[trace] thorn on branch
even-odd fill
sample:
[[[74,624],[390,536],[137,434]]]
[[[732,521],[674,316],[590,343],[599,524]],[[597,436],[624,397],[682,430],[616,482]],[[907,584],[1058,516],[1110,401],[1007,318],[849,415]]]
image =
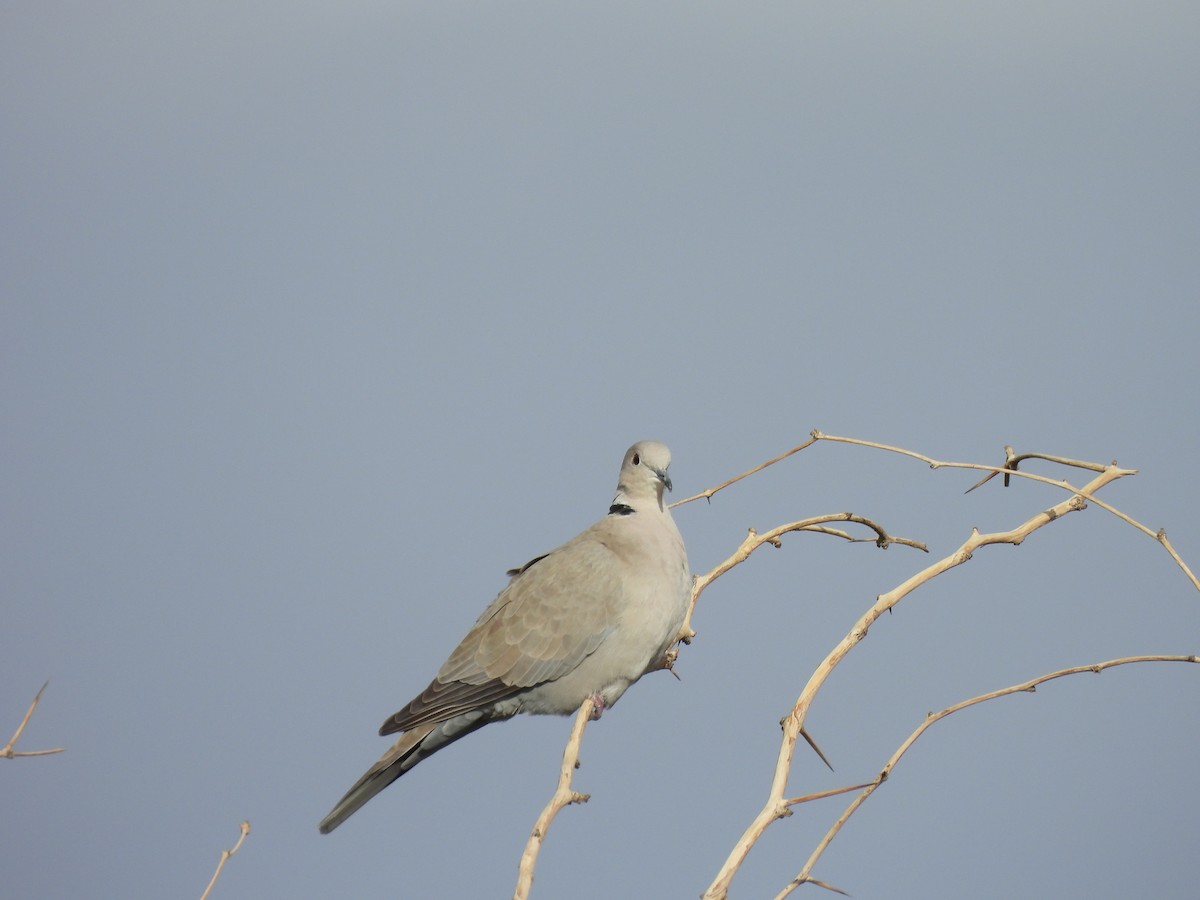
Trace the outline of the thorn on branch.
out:
[[[998,473],[994,471],[988,473],[965,491],[964,494],[969,493],[981,486],[996,476]]]
[[[811,878],[807,878],[805,881],[812,884],[843,896],[850,896],[848,892],[829,883],[823,882],[819,880]]]
[[[831,764],[815,741],[803,726],[800,730],[800,734],[825,765],[826,765],[832,773],[834,769]]]

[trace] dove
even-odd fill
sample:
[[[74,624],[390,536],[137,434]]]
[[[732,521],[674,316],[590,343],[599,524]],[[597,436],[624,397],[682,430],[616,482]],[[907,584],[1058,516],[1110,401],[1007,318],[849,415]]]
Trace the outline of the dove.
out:
[[[594,700],[597,718],[643,675],[662,666],[665,653],[676,642],[688,610],[692,581],[683,540],[662,496],[673,486],[667,472],[672,457],[666,444],[644,440],[630,447],[622,461],[616,492],[606,516],[568,542],[508,573],[512,578],[449,656],[429,686],[381,725],[380,735],[402,734],[389,750],[363,775],[320,823],[320,832],[328,834],[382,790],[430,755],[492,722],[508,719],[519,713],[570,715],[588,698]]]

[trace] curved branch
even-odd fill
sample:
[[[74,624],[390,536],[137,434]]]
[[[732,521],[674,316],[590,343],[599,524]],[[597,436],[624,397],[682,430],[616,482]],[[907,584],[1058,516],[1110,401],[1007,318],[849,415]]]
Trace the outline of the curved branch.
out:
[[[1124,657],[1093,664],[1061,669],[1015,685],[976,696],[960,702],[938,712],[928,714],[926,718],[897,749],[887,761],[874,781],[867,784],[828,830],[796,877],[777,895],[776,900],[781,900],[802,884],[813,880],[810,874],[813,867],[846,822],[876,789],[886,781],[899,761],[928,728],[950,715],[975,705],[1019,692],[1034,693],[1038,685],[1060,678],[1089,672],[1098,674],[1106,669],[1128,664],[1150,662],[1171,662],[1200,663],[1200,657],[1193,655],[1144,655]],[[811,799],[807,797],[798,800]]]
[[[1086,469],[1093,471],[1102,471],[1104,467],[1100,464],[1040,453],[1032,453],[1017,454],[1012,446],[1006,444],[1004,448],[1006,460],[1004,467],[1003,484],[1007,488],[1010,484],[1010,473],[1018,470],[1019,464],[1028,459],[1039,459],[1063,465]],[[963,493],[969,493],[993,478],[1000,473],[992,471],[987,474]]]
[[[972,486],[971,490],[998,474],[1004,475],[1006,482],[1011,474],[1070,491],[1097,505],[1161,544],[1195,587],[1200,591],[1200,581],[1182,559],[1168,539],[1164,529],[1154,530],[1134,519],[1115,507],[1092,495],[1088,487],[1079,488],[1064,480],[1058,480],[1016,469],[1020,460],[1035,458],[1047,460],[1074,467],[1101,472],[1117,468],[1115,462],[1107,465],[1035,453],[1016,455],[1006,446],[1006,464],[1000,467],[971,463],[941,461],[916,452],[872,441],[824,434],[815,429],[812,433],[813,440],[824,440],[874,448],[896,453],[926,462],[932,468],[955,468],[988,472],[990,474]],[[1137,469],[1118,469],[1121,475],[1137,475]]]
[[[695,635],[690,623],[699,596],[713,581],[750,557],[754,551],[767,544],[779,549],[782,545],[780,538],[790,532],[807,531],[835,536],[851,542],[861,542],[866,539],[854,537],[843,530],[824,527],[827,522],[852,522],[862,525],[875,533],[875,538],[871,539],[882,550],[894,543],[915,548],[927,553],[928,549],[924,543],[911,539],[890,535],[883,527],[871,520],[853,513],[846,512],[813,517],[781,525],[761,534],[751,527],[746,537],[734,552],[706,574],[695,577],[688,612],[677,640],[688,644]]]
[[[967,540],[954,552],[917,573],[890,591],[880,595],[849,632],[818,665],[790,712],[781,722],[784,732],[768,797],[761,809],[736,843],[704,895],[705,900],[724,900],[728,895],[729,885],[751,849],[771,823],[791,812],[784,797],[796,743],[804,726],[806,715],[817,694],[835,667],[866,635],[873,623],[915,589],[938,575],[971,559],[975,550],[983,546],[1002,543],[1019,544],[1032,532],[1072,512],[1085,508],[1081,494],[1090,495],[1111,482],[1132,473],[1114,466],[1109,466],[1081,490],[1055,506],[1036,515],[1010,531],[982,534],[975,528]]]

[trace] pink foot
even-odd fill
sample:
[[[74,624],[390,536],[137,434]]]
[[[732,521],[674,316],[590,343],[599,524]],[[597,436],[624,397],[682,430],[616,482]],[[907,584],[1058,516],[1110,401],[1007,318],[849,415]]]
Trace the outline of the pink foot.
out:
[[[597,693],[590,696],[594,706],[590,719],[594,721],[600,719],[605,708],[605,702],[603,696]]]

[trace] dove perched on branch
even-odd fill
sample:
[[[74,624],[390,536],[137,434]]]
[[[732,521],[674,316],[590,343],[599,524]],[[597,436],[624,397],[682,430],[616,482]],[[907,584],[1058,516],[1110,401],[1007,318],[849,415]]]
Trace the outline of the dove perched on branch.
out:
[[[614,498],[606,516],[567,543],[509,573],[513,577],[446,660],[431,685],[381,725],[380,735],[402,733],[394,745],[364,774],[320,824],[320,832],[329,833],[383,789],[431,754],[488,724],[521,713],[571,715],[587,697],[594,700],[598,716],[646,672],[657,668],[677,638],[690,602],[691,577],[682,538],[663,499],[664,488],[670,491],[670,452],[663,443],[642,440],[625,453]]]

